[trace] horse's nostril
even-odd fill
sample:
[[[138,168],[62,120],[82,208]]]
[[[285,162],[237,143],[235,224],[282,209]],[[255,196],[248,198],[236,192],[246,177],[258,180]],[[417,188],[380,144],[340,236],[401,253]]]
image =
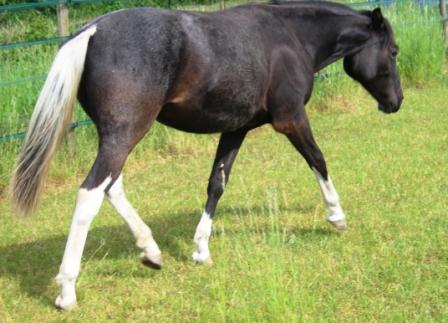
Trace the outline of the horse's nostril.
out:
[[[397,100],[399,105],[401,104],[404,98],[404,97],[403,93],[401,89],[400,88],[397,92]]]
[[[398,93],[395,98],[390,99],[389,104],[389,108],[390,106],[391,110],[395,112],[396,111],[399,109],[403,101],[404,97],[402,93]]]

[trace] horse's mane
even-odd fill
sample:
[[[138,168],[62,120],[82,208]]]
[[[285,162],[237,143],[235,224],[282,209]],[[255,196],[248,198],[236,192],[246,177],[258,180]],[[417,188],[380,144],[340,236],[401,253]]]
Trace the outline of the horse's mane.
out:
[[[287,7],[288,6],[297,8],[298,7],[311,10],[315,10],[329,13],[337,15],[360,15],[368,17],[371,17],[372,11],[370,10],[355,10],[348,6],[348,5],[337,3],[318,0],[271,0],[269,3],[270,5],[283,6]],[[384,17],[384,31],[385,31],[383,40],[382,41],[384,47],[389,44],[392,39],[392,34],[393,34],[391,26],[388,20]]]
[[[292,1],[284,0],[272,0],[268,3],[271,5],[283,6],[300,7],[306,9],[312,9],[316,10],[329,12],[338,15],[359,15],[361,12],[355,10],[343,4],[324,1],[302,0],[304,1],[298,0],[290,0]]]

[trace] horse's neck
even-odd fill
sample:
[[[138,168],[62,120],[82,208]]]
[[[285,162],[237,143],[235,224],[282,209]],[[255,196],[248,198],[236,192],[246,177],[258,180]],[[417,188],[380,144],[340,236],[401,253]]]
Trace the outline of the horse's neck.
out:
[[[297,17],[290,16],[286,18],[288,24],[292,25],[292,30],[311,58],[313,62],[314,69],[316,72],[341,58],[355,53],[362,49],[369,40],[371,36],[368,26],[369,19],[365,16],[359,15],[340,15],[328,16],[328,19],[316,19],[317,14],[308,16],[298,11]]]

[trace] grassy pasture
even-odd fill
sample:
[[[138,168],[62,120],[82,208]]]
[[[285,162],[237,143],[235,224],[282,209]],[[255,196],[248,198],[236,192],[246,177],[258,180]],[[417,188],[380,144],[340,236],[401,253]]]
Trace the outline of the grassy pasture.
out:
[[[77,133],[77,157],[69,160],[64,144],[56,156],[36,218],[18,219],[12,214],[6,188],[20,142],[0,144],[0,322],[121,321],[236,321],[241,322],[264,321],[296,322],[309,321],[448,321],[447,205],[448,175],[447,79],[443,75],[444,60],[440,26],[429,21],[436,19],[435,10],[397,4],[383,11],[391,18],[401,50],[399,58],[406,99],[401,112],[390,117],[375,111],[375,102],[346,76],[318,82],[308,109],[315,136],[325,155],[329,168],[348,218],[349,230],[342,234],[330,229],[325,220],[325,210],[313,174],[287,141],[266,126],[249,134],[236,161],[229,184],[217,210],[210,246],[214,262],[212,267],[195,265],[191,260],[194,231],[206,199],[206,185],[218,137],[189,135],[156,125],[130,156],[124,174],[129,199],[153,232],[164,256],[164,268],[158,273],[140,265],[132,236],[114,210],[106,202],[91,228],[77,286],[80,308],[70,313],[57,312],[52,305],[59,290],[52,278],[57,274],[69,228],[77,189],[92,164],[96,151],[94,127],[78,128]],[[42,82],[0,89],[0,134],[24,130]],[[57,46],[41,46],[11,51],[0,51],[0,81],[46,74]],[[0,27],[1,42],[18,40],[19,30]],[[75,10],[74,29],[93,12]],[[44,13],[35,23],[50,26],[42,32],[49,33],[54,25]],[[328,73],[342,72],[338,64],[329,68]],[[75,120],[86,117],[78,107]],[[23,30],[32,30],[22,21]],[[405,26],[404,21],[417,21]]]

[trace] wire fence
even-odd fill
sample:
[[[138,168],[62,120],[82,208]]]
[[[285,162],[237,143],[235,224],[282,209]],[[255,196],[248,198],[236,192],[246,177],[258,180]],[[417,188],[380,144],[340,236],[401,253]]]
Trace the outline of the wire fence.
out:
[[[30,46],[41,45],[45,45],[50,44],[59,43],[63,42],[69,38],[69,36],[65,36],[61,37],[57,37],[44,39],[27,41],[18,42],[14,43],[0,44],[0,50],[5,49],[13,49]]]
[[[45,8],[54,7],[58,5],[69,4],[96,4],[101,3],[101,4],[109,2],[115,2],[115,0],[57,0],[55,1],[34,2],[32,3],[22,3],[7,5],[0,6],[0,12],[10,12],[26,10],[33,9],[41,9]]]
[[[52,0],[41,2],[12,4],[0,6],[0,14],[19,11],[52,8],[62,5],[89,4],[101,4],[116,3],[116,0]],[[42,39],[30,40],[12,43],[0,44],[0,50],[8,50],[31,46],[41,45],[56,44],[61,43],[67,40],[70,36],[57,37]],[[359,2],[349,3],[349,5],[356,9],[377,6],[388,6],[400,3],[409,2],[409,0],[369,0],[366,2]],[[41,81],[45,80],[47,75],[44,74],[4,81],[0,81],[0,88],[22,85],[27,83]],[[0,134],[0,144],[2,143],[25,139],[26,131],[9,134]],[[70,124],[70,129],[74,129],[79,127],[88,126],[94,124],[90,119],[75,121]],[[415,0],[415,3],[421,6],[433,6],[438,5],[440,0]],[[325,73],[316,75],[314,79],[321,80],[325,80],[329,78],[341,76],[342,73]],[[448,17],[444,17],[430,22],[437,23],[448,21]],[[173,4],[172,0],[167,0],[166,7],[171,8]],[[399,28],[414,22],[404,22],[397,26]]]
[[[24,139],[26,135],[26,131],[21,131],[23,132],[19,132],[11,134],[0,135],[0,143],[3,142],[9,142],[18,140],[22,140]],[[87,120],[82,120],[71,122],[69,126],[69,129],[74,129],[80,127],[93,125],[93,121],[89,119],[85,119]]]

